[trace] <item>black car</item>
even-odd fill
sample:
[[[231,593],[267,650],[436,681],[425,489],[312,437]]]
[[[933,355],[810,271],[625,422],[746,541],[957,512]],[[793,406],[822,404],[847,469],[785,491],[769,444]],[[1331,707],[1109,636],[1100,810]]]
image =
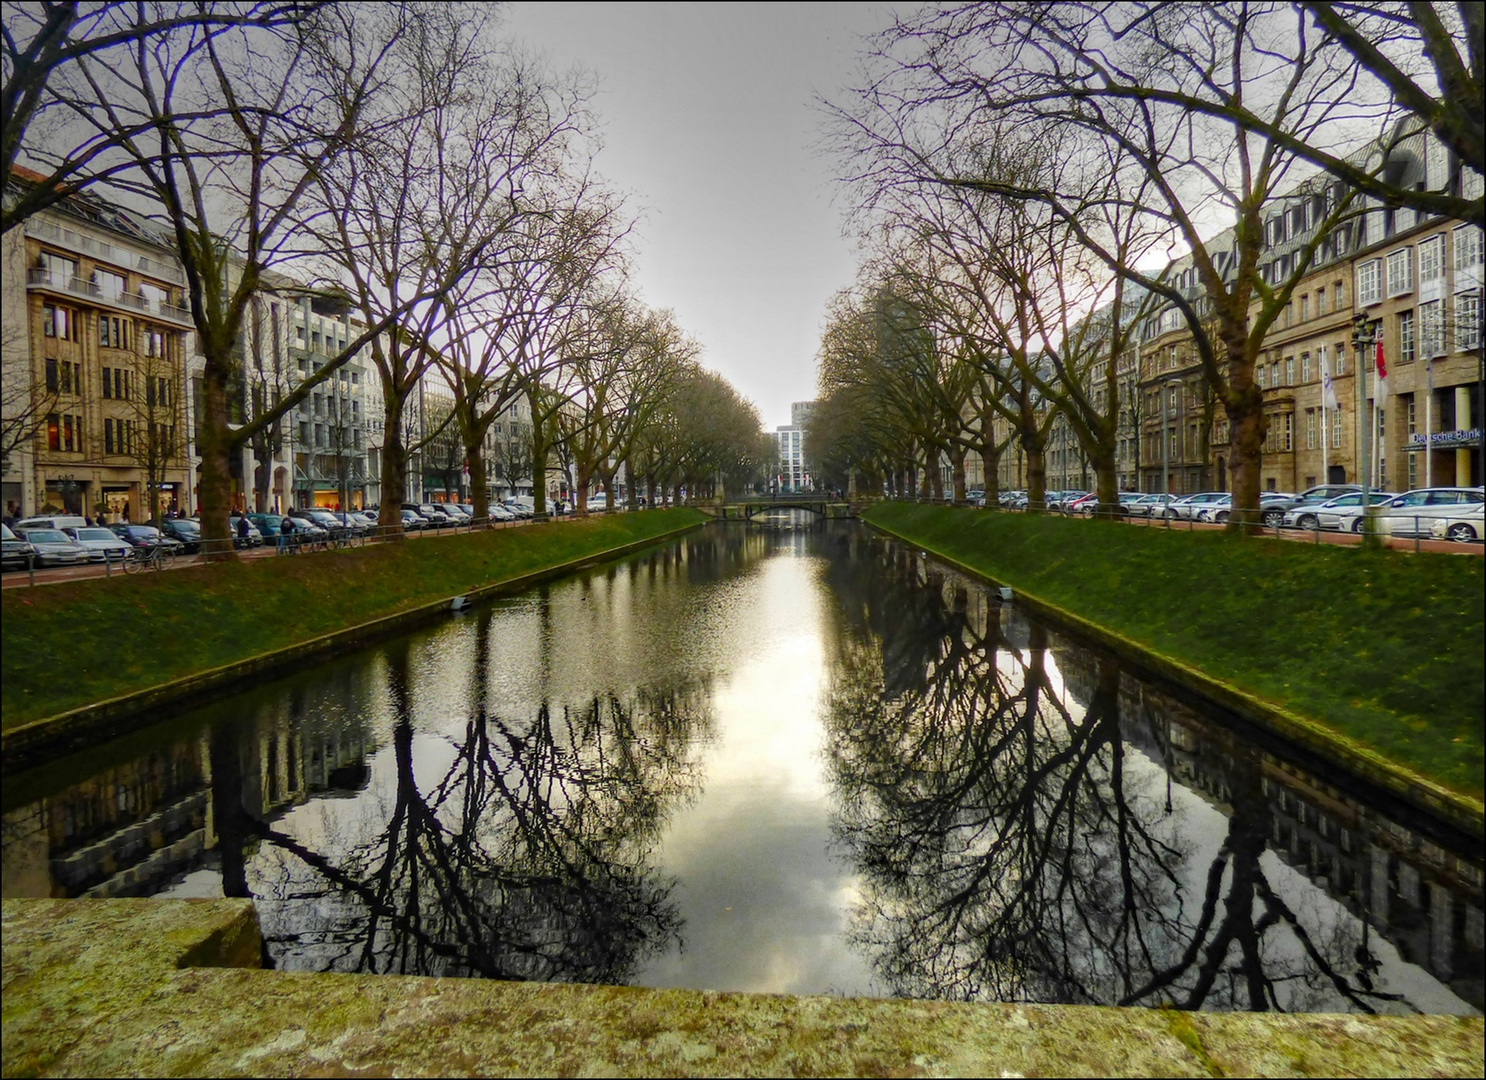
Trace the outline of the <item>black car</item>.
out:
[[[163,545],[167,555],[180,554],[185,546],[181,542],[163,534],[154,526],[123,523],[116,523],[109,526],[112,531],[134,547],[148,547],[156,545]]]
[[[161,522],[159,530],[163,535],[180,543],[185,554],[195,554],[200,552],[202,540],[199,523],[189,519],[178,519],[170,518]]]

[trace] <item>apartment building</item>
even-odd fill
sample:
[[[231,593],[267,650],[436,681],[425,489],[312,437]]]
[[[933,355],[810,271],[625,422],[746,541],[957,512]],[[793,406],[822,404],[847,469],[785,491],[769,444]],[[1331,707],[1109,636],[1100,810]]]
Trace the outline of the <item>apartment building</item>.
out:
[[[1,294],[4,308],[4,501],[12,513],[66,512],[140,521],[149,517],[154,494],[163,510],[184,508],[189,501],[184,396],[186,359],[194,336],[192,320],[183,303],[184,273],[174,256],[172,238],[144,216],[90,193],[81,193],[35,215],[5,240]],[[34,184],[40,177],[18,166],[9,177],[9,185]]]

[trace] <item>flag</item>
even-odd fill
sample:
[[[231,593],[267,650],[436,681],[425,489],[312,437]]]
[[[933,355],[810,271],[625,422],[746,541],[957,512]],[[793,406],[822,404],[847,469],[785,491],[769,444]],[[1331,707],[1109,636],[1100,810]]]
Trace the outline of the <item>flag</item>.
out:
[[[1323,393],[1323,405],[1330,410],[1335,411],[1339,409],[1339,402],[1332,376],[1329,369],[1329,363],[1326,353],[1323,349],[1320,356],[1321,378]]]
[[[1375,362],[1377,377],[1377,391],[1375,398],[1380,405],[1387,396],[1387,375],[1381,326],[1376,339],[1376,355]]]

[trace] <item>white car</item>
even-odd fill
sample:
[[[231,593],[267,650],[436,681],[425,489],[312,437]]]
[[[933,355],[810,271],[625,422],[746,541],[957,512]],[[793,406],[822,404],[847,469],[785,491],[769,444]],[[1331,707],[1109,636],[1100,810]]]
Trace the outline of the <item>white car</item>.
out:
[[[1378,534],[1404,537],[1429,536],[1434,521],[1455,513],[1454,508],[1481,504],[1486,495],[1482,488],[1437,487],[1412,490],[1378,505],[1374,512],[1374,521]],[[1364,522],[1361,508],[1357,507],[1341,517],[1340,526],[1344,531],[1362,533]]]
[[[61,530],[87,549],[90,561],[122,563],[132,549],[132,545],[122,539],[111,530],[102,526],[84,527],[73,527],[69,526]]]
[[[1442,515],[1433,521],[1430,528],[1430,535],[1437,539],[1447,539],[1460,543],[1469,543],[1486,537],[1486,502],[1448,507],[1441,511]]]

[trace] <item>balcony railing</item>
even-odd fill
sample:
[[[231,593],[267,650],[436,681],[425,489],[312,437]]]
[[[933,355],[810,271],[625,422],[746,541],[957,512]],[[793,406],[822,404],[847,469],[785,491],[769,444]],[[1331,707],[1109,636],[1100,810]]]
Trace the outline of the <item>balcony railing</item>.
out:
[[[70,276],[44,268],[33,268],[28,271],[27,287],[57,291],[102,305],[108,305],[171,321],[190,329],[194,324],[188,309],[126,293],[110,296],[104,293],[100,286],[79,276]]]
[[[183,270],[177,265],[132,252],[109,243],[92,238],[50,222],[27,220],[26,234],[100,259],[120,267],[135,270],[144,275],[184,285],[186,281]]]

